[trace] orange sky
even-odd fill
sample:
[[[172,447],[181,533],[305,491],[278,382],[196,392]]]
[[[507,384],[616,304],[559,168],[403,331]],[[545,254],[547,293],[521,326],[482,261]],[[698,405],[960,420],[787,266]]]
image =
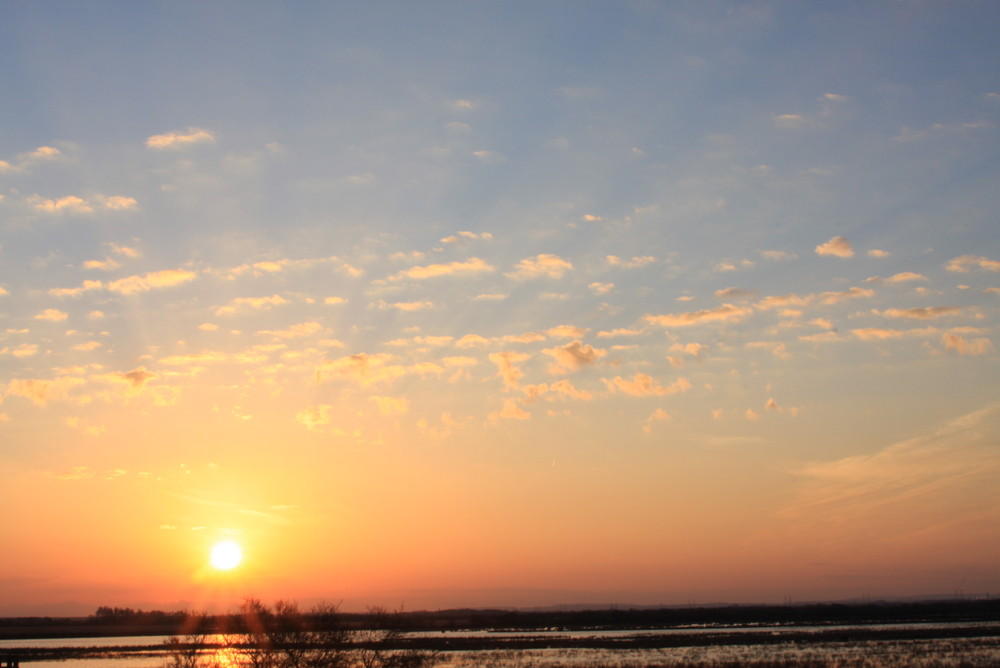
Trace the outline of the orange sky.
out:
[[[220,2],[131,5],[15,4],[1,27],[0,241],[0,614],[88,614],[101,605],[228,610],[245,596],[343,603],[344,609],[768,601],[995,593],[1000,589],[1000,389],[996,346],[1000,303],[997,161],[1000,100],[993,5],[847,5],[830,10],[762,3],[519,5],[509,12],[483,2],[311,7]],[[242,544],[245,562],[229,573],[209,568],[209,549],[224,538]]]

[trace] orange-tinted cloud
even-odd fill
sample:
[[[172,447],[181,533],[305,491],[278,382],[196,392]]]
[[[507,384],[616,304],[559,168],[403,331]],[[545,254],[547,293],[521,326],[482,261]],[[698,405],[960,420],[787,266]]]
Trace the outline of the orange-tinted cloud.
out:
[[[664,327],[684,327],[707,323],[728,322],[738,322],[753,313],[752,308],[740,307],[729,304],[724,304],[713,309],[662,315],[645,315],[644,320],[653,325]]]
[[[815,250],[816,254],[823,256],[833,256],[843,258],[848,258],[853,257],[854,252],[850,242],[845,236],[836,236],[824,243],[816,246]]]

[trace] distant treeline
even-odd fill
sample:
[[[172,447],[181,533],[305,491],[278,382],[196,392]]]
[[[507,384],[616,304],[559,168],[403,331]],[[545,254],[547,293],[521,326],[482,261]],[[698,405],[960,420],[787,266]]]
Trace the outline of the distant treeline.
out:
[[[697,607],[627,608],[547,611],[470,609],[431,611],[399,612],[394,615],[395,623],[404,631],[493,630],[653,629],[695,625],[805,625],[910,622],[937,622],[994,621],[1000,618],[1000,599],[946,601],[837,603],[779,605],[742,605]],[[101,606],[93,615],[83,618],[30,617],[0,618],[0,638],[200,634],[245,632],[245,617],[239,613],[212,615],[187,611],[149,611]],[[336,623],[342,627],[358,629],[365,627],[371,615],[365,613],[336,612]],[[323,619],[310,620],[317,627],[322,627]]]

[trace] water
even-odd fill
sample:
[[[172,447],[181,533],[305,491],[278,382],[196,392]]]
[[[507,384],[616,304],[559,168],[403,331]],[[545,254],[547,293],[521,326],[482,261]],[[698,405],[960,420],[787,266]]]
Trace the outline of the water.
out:
[[[499,631],[457,631],[413,633],[410,637],[456,639],[586,639],[590,638],[619,639],[660,635],[678,639],[689,637],[695,640],[705,634],[723,634],[731,639],[729,643],[678,647],[601,649],[569,647],[542,649],[505,649],[441,652],[435,657],[434,668],[515,668],[527,666],[534,668],[644,668],[648,666],[714,666],[783,664],[788,665],[838,665],[869,666],[874,668],[912,666],[1000,666],[1000,623],[996,622],[963,623],[791,626],[702,626],[668,629]],[[162,646],[168,636],[132,636],[124,637],[0,640],[0,658],[16,648],[82,648],[107,650],[102,656],[52,661],[22,662],[22,668],[162,668],[168,662]],[[984,637],[933,637],[905,640],[828,641],[821,634],[832,631],[850,633],[876,630],[926,632],[930,635],[946,636],[964,629],[987,633]],[[739,636],[752,633],[771,636],[774,642],[763,644],[756,642],[739,643]],[[794,633],[800,639],[802,634],[816,634],[816,641],[782,641],[782,637]],[[206,638],[207,643],[223,643],[220,636]]]

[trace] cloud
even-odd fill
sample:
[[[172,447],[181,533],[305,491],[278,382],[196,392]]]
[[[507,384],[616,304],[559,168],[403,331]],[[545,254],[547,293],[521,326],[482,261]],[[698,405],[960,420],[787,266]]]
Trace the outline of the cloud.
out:
[[[262,330],[257,332],[257,335],[271,336],[280,339],[303,338],[324,332],[325,328],[318,322],[314,321],[308,321],[292,325],[284,330]]]
[[[523,371],[515,365],[521,362],[528,360],[531,356],[525,353],[510,351],[504,351],[497,353],[493,353],[488,356],[489,360],[495,364],[506,388],[512,390],[517,389],[520,378],[523,377]]]
[[[104,286],[103,282],[98,280],[85,280],[79,287],[73,288],[54,288],[49,290],[48,294],[59,297],[76,297],[85,292],[102,289]]]
[[[56,322],[64,320],[68,318],[68,314],[57,309],[49,308],[40,312],[34,316],[34,319],[52,322]]]
[[[430,301],[406,302],[399,302],[389,303],[381,300],[378,304],[379,308],[384,310],[389,309],[395,309],[406,312],[410,312],[434,308],[434,303]]]
[[[945,549],[967,551],[970,527],[992,527],[1000,523],[1000,507],[995,502],[996,481],[1000,473],[1000,453],[995,446],[1000,406],[994,404],[950,421],[918,437],[887,445],[874,453],[806,464],[796,472],[800,479],[798,498],[778,515],[789,522],[788,531],[799,539],[815,543],[827,559],[835,549],[877,551],[894,542],[909,552]]]
[[[89,260],[84,262],[83,268],[88,269],[94,269],[108,271],[119,268],[121,265],[113,259],[110,258],[106,260]]]
[[[490,413],[488,417],[489,421],[494,422],[500,419],[508,419],[525,420],[530,419],[531,414],[520,408],[515,400],[511,399],[505,399],[502,410],[496,412]]]
[[[504,162],[505,160],[504,156],[499,152],[488,150],[477,150],[472,152],[472,155],[484,163],[489,164],[499,164]]]
[[[738,322],[753,313],[752,309],[744,307],[738,307],[727,303],[715,308],[691,312],[660,315],[644,315],[644,320],[652,325],[664,327],[682,327],[719,322],[725,323],[732,322]]]
[[[630,381],[617,375],[614,379],[602,379],[606,386],[613,392],[617,391],[636,397],[670,395],[686,391],[691,388],[690,382],[684,378],[679,378],[668,387],[661,386],[650,376],[641,372],[636,372]]]
[[[280,295],[276,294],[271,296],[259,297],[249,297],[235,298],[230,301],[228,305],[217,308],[215,312],[216,315],[232,315],[242,310],[262,310],[277,306],[288,304],[290,302]]]
[[[848,258],[853,257],[854,252],[848,239],[843,236],[835,236],[825,243],[816,246],[815,250],[816,254],[823,256],[833,256],[843,258]]]
[[[121,377],[129,382],[135,388],[142,389],[147,382],[158,377],[156,373],[147,370],[143,365],[130,371],[121,373]]]
[[[663,408],[657,408],[647,417],[643,429],[644,433],[652,433],[652,424],[659,421],[663,421],[671,419],[671,417]]]
[[[91,214],[97,209],[116,211],[134,210],[138,208],[138,203],[134,198],[122,196],[110,196],[98,195],[86,200],[74,195],[65,196],[57,199],[47,199],[34,195],[26,199],[34,209],[48,213],[57,214],[65,213],[78,214]]]
[[[28,200],[35,209],[49,213],[74,213],[79,214],[92,213],[94,209],[86,200],[76,196],[71,195],[55,199],[45,199],[35,196],[28,198]]]
[[[908,330],[898,330],[879,328],[866,328],[852,329],[851,333],[858,338],[865,341],[882,341],[914,336],[923,336],[935,334],[938,330],[929,327],[927,328]]]
[[[901,272],[889,277],[885,279],[885,282],[890,284],[917,281],[924,281],[928,280],[927,277],[921,274],[912,272]]]
[[[37,354],[39,345],[30,343],[23,343],[13,348],[5,347],[0,350],[0,355],[9,355],[15,358],[24,358],[31,357]]]
[[[771,120],[776,127],[784,129],[798,129],[808,127],[814,125],[813,121],[805,116],[798,114],[782,114],[772,116]]]
[[[139,258],[141,254],[137,249],[116,244],[112,242],[109,242],[105,244],[112,253],[118,254],[133,259]]]
[[[441,243],[450,244],[456,244],[463,241],[480,240],[491,240],[494,238],[492,234],[488,232],[478,233],[467,231],[458,231],[455,235],[451,235],[440,240]]]
[[[766,341],[753,341],[746,344],[747,349],[760,349],[767,350],[780,359],[788,359],[792,356],[787,352],[787,347],[784,342]]]
[[[617,329],[597,332],[597,338],[616,338],[622,336],[634,336],[642,334],[642,330],[639,330],[627,328],[615,328]]]
[[[639,268],[646,266],[655,262],[656,258],[653,256],[635,256],[628,260],[624,260],[617,256],[611,255],[607,255],[606,262],[611,266],[620,267],[628,269]]]
[[[966,273],[973,269],[977,269],[994,272],[1000,272],[1000,261],[992,260],[982,256],[964,255],[952,259],[947,263],[945,268],[949,271],[962,273]]]
[[[108,290],[125,295],[148,291],[153,289],[176,286],[194,280],[198,275],[194,272],[182,269],[169,269],[138,275],[131,276],[111,282],[107,286]]]
[[[585,328],[568,325],[561,325],[549,329],[544,332],[549,336],[556,338],[580,338],[584,336],[588,330]]]
[[[540,278],[558,279],[565,275],[565,273],[573,269],[573,264],[553,254],[539,254],[539,255],[521,260],[513,271],[505,275],[516,280],[530,280]]]
[[[882,311],[881,315],[891,318],[901,318],[927,320],[954,314],[960,312],[962,309],[958,307],[948,307],[941,306],[937,307],[926,307],[903,309],[892,308]]]
[[[945,333],[942,337],[942,343],[946,349],[953,350],[960,355],[965,356],[976,356],[987,355],[993,352],[994,348],[992,342],[986,338],[967,339],[959,335],[951,333]]]
[[[214,135],[210,131],[195,127],[190,127],[185,131],[177,131],[148,137],[145,143],[148,148],[156,150],[174,150],[198,144],[214,143],[216,140]]]
[[[748,298],[757,294],[755,290],[751,290],[737,287],[728,287],[714,291],[714,296],[718,299],[737,298]]]
[[[614,289],[615,285],[614,283],[609,283],[593,282],[588,285],[588,287],[595,295],[602,296],[608,294]]]
[[[65,399],[73,388],[85,383],[84,379],[74,376],[63,376],[51,380],[45,379],[13,379],[6,385],[5,396],[16,396],[28,399],[33,403],[40,406],[44,405],[49,401]]]
[[[569,380],[563,379],[552,383],[543,383],[536,385],[525,386],[524,390],[527,401],[532,401],[540,397],[553,394],[561,398],[568,398],[580,400],[590,400],[594,397],[591,392],[576,388]]]
[[[700,360],[703,351],[707,349],[706,345],[698,343],[679,344],[679,342],[671,345],[669,350],[672,352],[682,352],[687,354]]]
[[[480,258],[474,257],[464,261],[457,261],[445,264],[436,264],[425,266],[418,266],[402,271],[389,279],[398,280],[402,278],[419,279],[424,279],[442,276],[466,276],[495,271],[495,268]]]
[[[881,249],[871,249],[867,251],[867,255],[874,258],[887,258],[890,254],[889,252]]]
[[[597,360],[606,355],[606,351],[583,344],[577,339],[563,346],[543,350],[542,352],[554,358],[556,363],[549,367],[550,373],[565,373],[575,371],[585,366],[593,365]]]
[[[467,334],[458,339],[455,343],[455,347],[462,348],[485,347],[490,344],[490,340],[480,335],[472,334]]]
[[[307,429],[311,431],[322,431],[323,428],[330,423],[333,406],[326,404],[321,405],[311,406],[296,413],[295,421],[302,425]]]
[[[349,380],[365,387],[378,384],[389,383],[407,375],[441,375],[445,368],[433,363],[422,363],[410,366],[392,364],[394,357],[386,353],[377,354],[357,353],[347,356],[325,361],[316,368],[316,379],[320,382],[335,379]]]
[[[833,291],[821,293],[818,297],[823,305],[833,305],[850,299],[863,298],[869,298],[875,295],[874,290],[853,287],[845,291]]]
[[[798,257],[793,253],[777,250],[765,250],[760,252],[761,256],[769,260],[778,261],[789,260]]]
[[[382,396],[373,396],[369,399],[376,403],[378,407],[380,415],[384,416],[399,415],[405,414],[409,411],[410,403],[408,399],[400,397]]]
[[[782,295],[767,296],[753,305],[760,310],[769,310],[777,308],[783,308],[791,306],[805,306],[811,303],[814,298],[813,295],[800,296],[793,293]]]

